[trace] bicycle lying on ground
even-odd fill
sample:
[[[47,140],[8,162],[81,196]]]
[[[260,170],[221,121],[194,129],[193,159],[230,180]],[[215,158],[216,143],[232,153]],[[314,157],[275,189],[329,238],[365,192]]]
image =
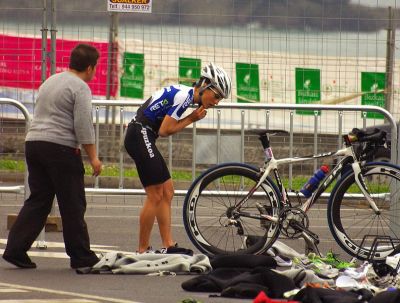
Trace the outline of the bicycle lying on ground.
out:
[[[215,166],[202,173],[191,185],[185,198],[183,211],[184,225],[189,238],[200,251],[208,255],[227,254],[260,254],[269,249],[281,234],[289,238],[303,237],[316,245],[319,237],[309,230],[309,220],[307,212],[328,188],[333,185],[328,202],[327,215],[330,231],[340,247],[350,255],[362,260],[383,260],[386,256],[396,253],[400,244],[400,167],[386,162],[369,162],[365,161],[377,146],[385,145],[386,133],[376,129],[371,134],[354,129],[352,133],[343,136],[345,147],[336,151],[310,156],[279,159],[275,159],[270,144],[270,134],[289,134],[280,130],[260,130],[256,132],[264,148],[265,158],[264,166],[259,169],[242,163],[226,163]],[[278,168],[282,165],[324,158],[333,157],[339,161],[320,183],[309,199],[302,196],[305,201],[294,207],[282,182]],[[275,182],[270,176],[272,172]],[[297,199],[302,195],[297,193]]]

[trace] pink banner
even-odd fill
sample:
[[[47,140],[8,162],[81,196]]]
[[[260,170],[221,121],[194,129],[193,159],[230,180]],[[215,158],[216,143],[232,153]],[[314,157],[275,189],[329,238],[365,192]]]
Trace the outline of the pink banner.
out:
[[[0,34],[0,86],[30,89],[37,89],[41,83],[41,38],[35,38],[15,37]],[[58,73],[67,69],[69,64],[69,57],[72,49],[79,43],[87,43],[96,47],[100,53],[100,57],[98,62],[96,75],[93,80],[89,83],[93,95],[106,96],[107,62],[108,47],[109,43],[105,43],[65,40],[56,39],[56,72]],[[112,61],[112,73],[110,91],[110,96],[115,96],[117,91],[117,54],[118,50],[115,51]],[[50,74],[50,63],[47,61],[47,78]],[[47,49],[50,50],[50,41],[48,38],[47,45]]]

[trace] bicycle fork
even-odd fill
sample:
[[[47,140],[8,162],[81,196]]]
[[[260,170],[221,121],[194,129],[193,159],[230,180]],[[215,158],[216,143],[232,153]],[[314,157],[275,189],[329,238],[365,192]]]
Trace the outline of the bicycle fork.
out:
[[[354,172],[354,175],[356,183],[366,199],[370,206],[377,215],[379,215],[380,211],[376,204],[372,198],[368,190],[367,185],[366,185],[364,176],[362,175],[360,166],[359,162],[356,162],[352,163],[352,168]]]

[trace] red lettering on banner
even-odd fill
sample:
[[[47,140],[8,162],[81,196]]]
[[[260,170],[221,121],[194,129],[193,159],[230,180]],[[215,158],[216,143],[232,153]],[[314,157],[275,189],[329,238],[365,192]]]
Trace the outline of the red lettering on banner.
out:
[[[35,38],[17,37],[0,34],[0,86],[30,89],[38,89],[41,83],[41,38]],[[108,60],[107,56],[109,43],[103,42],[93,42],[66,40],[57,39],[56,44],[56,71],[57,73],[68,69],[70,53],[75,46],[80,43],[87,43],[94,46],[99,50],[100,56],[97,66],[97,70],[96,75],[89,84],[93,95],[105,96],[107,91],[106,86]],[[113,53],[112,66],[112,74],[110,88],[110,95],[115,96],[117,92],[118,79],[117,78],[117,61],[118,49]],[[47,78],[50,74],[50,63],[47,61]],[[50,39],[47,40],[47,49],[50,50]]]

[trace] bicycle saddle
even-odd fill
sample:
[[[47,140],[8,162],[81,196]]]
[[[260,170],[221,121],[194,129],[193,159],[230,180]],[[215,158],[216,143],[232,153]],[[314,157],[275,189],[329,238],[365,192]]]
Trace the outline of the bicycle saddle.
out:
[[[254,133],[260,136],[267,135],[265,134],[275,135],[279,134],[283,135],[287,135],[290,133],[285,130],[273,129],[253,129],[249,131],[253,133]]]

